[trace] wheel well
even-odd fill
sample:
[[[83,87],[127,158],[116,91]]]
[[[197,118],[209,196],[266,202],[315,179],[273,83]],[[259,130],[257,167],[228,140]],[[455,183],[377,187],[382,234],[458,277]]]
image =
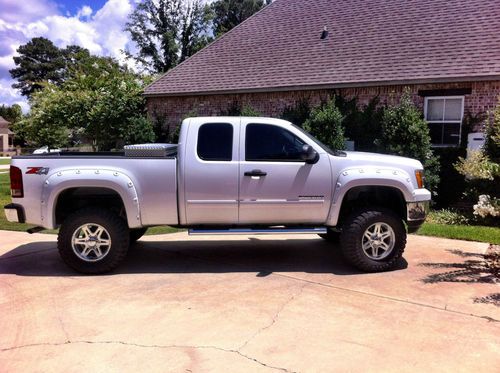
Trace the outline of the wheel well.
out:
[[[121,197],[117,192],[109,188],[95,187],[79,187],[75,188],[69,188],[60,193],[55,204],[55,221],[56,225],[60,225],[68,215],[81,208],[94,206],[109,209],[125,219],[127,219],[125,206]]]
[[[406,220],[406,203],[402,192],[397,188],[382,186],[359,186],[351,189],[347,192],[343,199],[339,217],[339,224],[355,209],[363,207],[375,206],[387,208],[393,211],[404,220]]]

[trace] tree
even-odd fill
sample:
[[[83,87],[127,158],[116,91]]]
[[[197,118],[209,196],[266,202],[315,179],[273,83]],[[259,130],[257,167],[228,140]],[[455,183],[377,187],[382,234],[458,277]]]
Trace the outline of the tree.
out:
[[[214,34],[218,37],[227,32],[245,20],[264,7],[264,0],[217,0],[211,5],[214,12],[213,27],[214,25]]]
[[[14,61],[17,67],[10,70],[11,78],[18,80],[12,87],[21,90],[21,94],[30,98],[33,93],[43,88],[44,84],[51,84],[60,85],[69,77],[71,68],[81,60],[90,57],[89,51],[78,46],[72,45],[62,49],[58,48],[48,39],[41,37],[32,38],[27,44],[20,46],[17,50],[19,56],[14,57]]]
[[[398,105],[387,107],[383,113],[381,123],[381,132],[380,137],[375,142],[384,152],[412,158],[419,159],[425,168],[426,185],[431,191],[435,192],[439,183],[439,161],[431,149],[431,142],[429,132],[429,128],[420,111],[414,104],[408,92],[404,92]]]
[[[21,106],[17,104],[13,104],[12,106],[2,105],[0,107],[0,116],[12,124],[13,124],[21,120],[22,116],[22,111]]]
[[[51,147],[58,147],[67,145],[75,134],[82,136],[93,144],[95,149],[106,150],[131,142],[149,142],[155,140],[152,125],[145,117],[145,100],[142,94],[144,85],[151,81],[129,71],[110,58],[91,56],[75,69],[72,76],[59,86],[48,85],[41,91],[34,94],[32,98],[32,107],[30,115],[22,122],[22,129],[26,134],[26,138],[35,145],[47,145]]]
[[[211,41],[209,26],[212,12],[210,7],[199,0],[184,1],[180,0],[146,0],[138,4],[131,14],[125,30],[129,32],[138,49],[137,55],[128,55],[133,58],[147,70],[152,72],[161,73],[166,72],[202,48]]]
[[[344,119],[339,109],[335,104],[335,98],[333,98],[312,110],[309,118],[304,123],[303,128],[317,138],[322,142],[335,150],[340,150],[345,149],[345,145],[344,128],[342,124]]]
[[[65,62],[61,52],[50,40],[42,37],[37,37],[32,39],[26,44],[20,46],[17,50],[19,56],[14,57],[14,61],[17,67],[9,71],[12,78],[19,81],[11,86],[20,90],[22,95],[29,97],[36,91],[42,89],[42,82],[48,82],[57,84],[62,82],[63,72],[65,66]]]

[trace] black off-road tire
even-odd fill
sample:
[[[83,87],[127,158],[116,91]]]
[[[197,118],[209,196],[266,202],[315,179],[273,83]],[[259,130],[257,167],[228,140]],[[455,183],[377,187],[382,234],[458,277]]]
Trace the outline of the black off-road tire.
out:
[[[339,243],[340,241],[340,236],[341,232],[335,231],[331,229],[328,228],[326,234],[319,234],[320,237],[329,242],[335,243]]]
[[[139,228],[135,229],[130,229],[130,233],[129,234],[130,238],[130,243],[133,243],[137,241],[147,232],[148,228]]]
[[[366,272],[380,272],[389,270],[394,268],[398,263],[403,254],[406,244],[406,230],[402,220],[397,214],[390,210],[382,208],[375,208],[371,207],[357,210],[350,214],[344,222],[340,239],[342,251],[343,255],[348,262],[356,268]],[[395,238],[395,243],[391,252],[386,258],[379,260],[375,260],[367,256],[363,250],[362,245],[362,237],[366,230],[373,224],[380,222],[387,224],[393,229]]]
[[[68,266],[77,271],[86,274],[100,274],[112,271],[121,263],[126,256],[129,246],[129,230],[126,221],[111,211],[104,209],[91,207],[80,209],[67,217],[61,226],[58,236],[58,248],[61,258]],[[108,253],[101,260],[93,262],[87,262],[76,255],[72,247],[72,237],[74,232],[81,226],[88,223],[99,224],[107,230],[111,239],[111,246]]]

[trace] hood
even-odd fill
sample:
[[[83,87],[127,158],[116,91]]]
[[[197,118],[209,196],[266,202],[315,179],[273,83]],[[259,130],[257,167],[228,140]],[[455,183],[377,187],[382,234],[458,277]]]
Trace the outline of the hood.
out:
[[[344,168],[348,168],[352,166],[377,166],[403,169],[410,173],[418,169],[423,169],[421,162],[415,159],[404,157],[384,154],[363,152],[349,151],[345,151],[346,156],[343,158]],[[342,157],[335,156],[336,159],[342,159]]]

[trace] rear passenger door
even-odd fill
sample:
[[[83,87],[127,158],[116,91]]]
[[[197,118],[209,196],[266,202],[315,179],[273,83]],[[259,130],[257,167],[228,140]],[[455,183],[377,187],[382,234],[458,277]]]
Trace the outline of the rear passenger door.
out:
[[[181,167],[185,172],[183,185],[185,198],[186,219],[188,224],[192,225],[201,224],[238,224],[238,196],[239,182],[238,141],[233,140],[239,138],[239,126],[216,118],[201,118],[198,122],[191,123],[189,127],[188,144],[184,147],[187,153],[184,157],[185,167]]]

